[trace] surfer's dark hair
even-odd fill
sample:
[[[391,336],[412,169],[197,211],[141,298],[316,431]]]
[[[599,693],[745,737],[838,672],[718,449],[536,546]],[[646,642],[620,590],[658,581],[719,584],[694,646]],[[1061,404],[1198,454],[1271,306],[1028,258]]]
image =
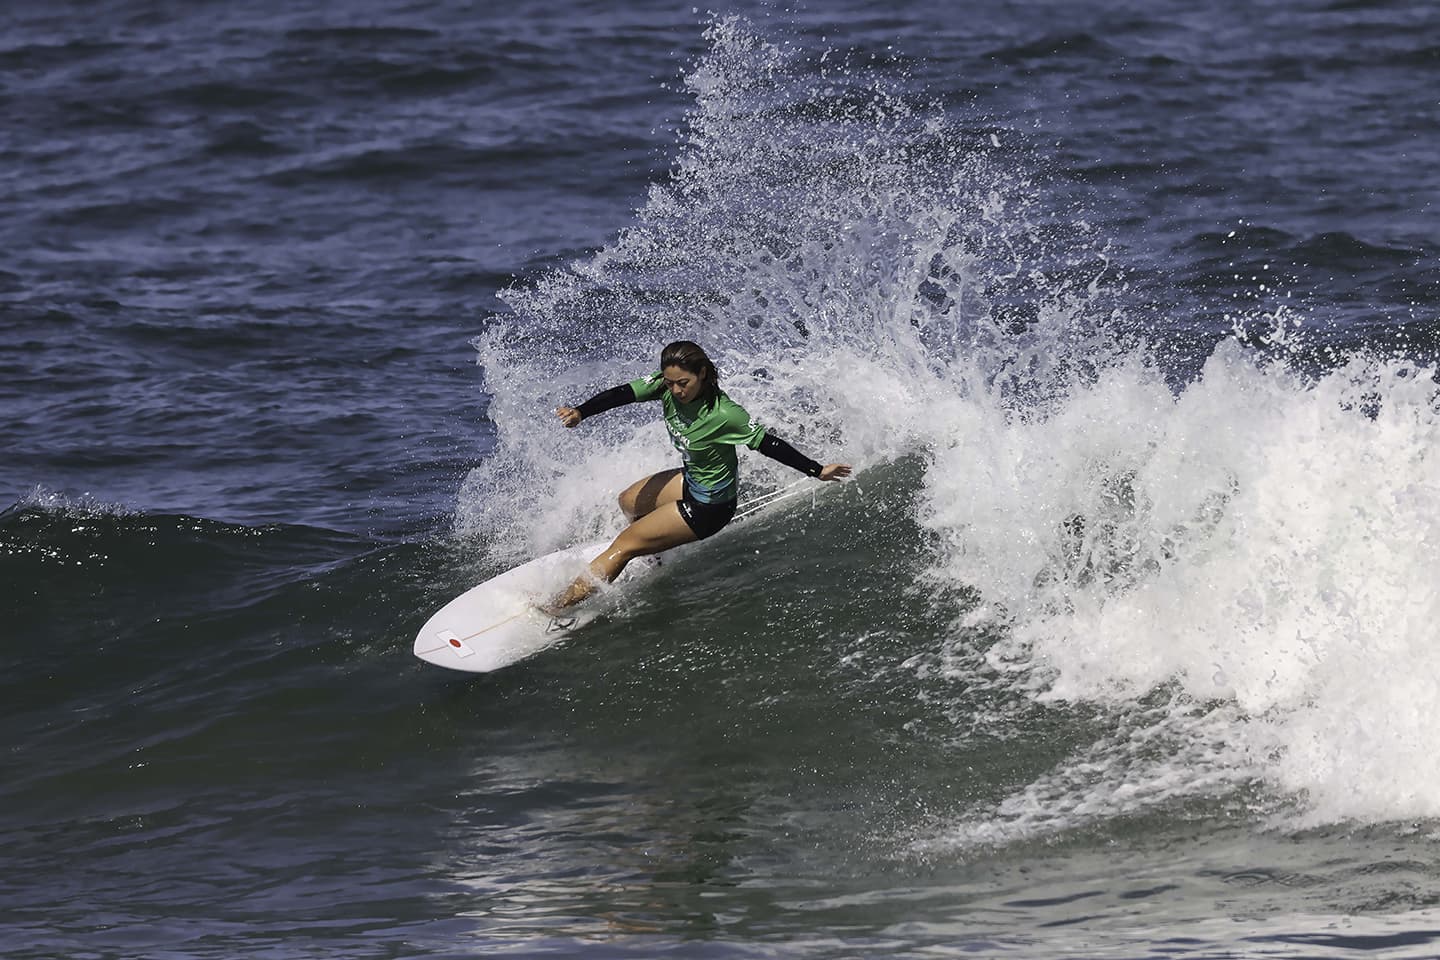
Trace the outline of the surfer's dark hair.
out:
[[[692,341],[674,341],[664,347],[661,353],[660,362],[661,369],[670,366],[677,366],[695,375],[703,375],[706,384],[705,389],[707,394],[713,393],[718,387],[719,374],[713,363],[703,349]]]

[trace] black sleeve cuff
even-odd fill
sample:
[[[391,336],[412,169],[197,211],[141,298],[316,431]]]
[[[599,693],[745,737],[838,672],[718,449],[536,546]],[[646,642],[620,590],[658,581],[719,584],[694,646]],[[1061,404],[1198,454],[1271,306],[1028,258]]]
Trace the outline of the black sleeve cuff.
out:
[[[819,477],[822,470],[821,464],[805,456],[785,441],[767,432],[757,449],[762,454],[812,477]]]
[[[583,419],[635,401],[636,397],[632,386],[627,383],[602,392],[575,407]]]

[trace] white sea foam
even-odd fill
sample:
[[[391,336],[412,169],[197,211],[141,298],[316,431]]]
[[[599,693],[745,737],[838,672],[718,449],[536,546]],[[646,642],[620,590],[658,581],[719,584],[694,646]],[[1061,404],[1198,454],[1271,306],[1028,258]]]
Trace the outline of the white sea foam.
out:
[[[1074,393],[1054,417],[1009,421],[996,437],[959,422],[949,444],[935,446],[923,519],[950,545],[938,566],[944,579],[977,587],[1005,631],[988,658],[995,671],[1042,679],[1041,699],[1130,707],[1152,692],[1169,688],[1173,709],[1140,732],[1147,737],[1162,726],[1179,736],[1161,763],[1139,762],[1119,743],[1091,752],[1014,798],[998,819],[1022,831],[1066,813],[1083,818],[1129,813],[1135,796],[1171,797],[1254,780],[1303,803],[1299,822],[1440,817],[1440,758],[1433,745],[1433,717],[1440,704],[1440,594],[1433,572],[1440,568],[1440,474],[1434,460],[1440,425],[1433,371],[1396,361],[1357,359],[1313,381],[1279,364],[1259,362],[1228,341],[1211,356],[1200,378],[1173,399],[1154,374],[1137,364],[1121,364]],[[1027,804],[1068,781],[1082,781],[1063,803]]]
[[[948,367],[962,364],[983,379],[1002,378],[1010,389],[1035,390],[1049,361],[1042,337],[1007,334],[988,306],[1001,285],[1007,298],[1046,288],[1034,301],[1045,317],[1060,317],[1075,294],[1065,282],[1046,283],[1047,272],[1076,269],[1076,261],[1051,255],[1037,239],[1032,185],[997,162],[989,135],[969,134],[916,111],[872,77],[817,73],[815,58],[765,42],[736,20],[726,18],[708,32],[713,49],[686,77],[697,102],[684,129],[672,177],[655,185],[633,224],[597,255],[504,295],[513,315],[493,323],[477,340],[501,451],[474,474],[461,499],[460,529],[502,544],[518,520],[551,514],[511,549],[523,552],[590,535],[574,528],[604,499],[589,489],[568,501],[577,478],[613,483],[671,463],[655,427],[617,412],[571,433],[560,429],[550,410],[628,377],[653,371],[660,346],[673,339],[693,338],[709,348],[731,393],[777,433],[816,456],[872,461],[915,448],[931,402],[946,402],[965,377]],[[1077,244],[1091,274],[1105,270],[1103,259]],[[770,466],[757,462],[747,473],[764,478]],[[1049,324],[1072,334],[1079,325]]]
[[[945,832],[939,842],[990,841],[1258,787],[1301,812],[1293,822],[1440,817],[1440,761],[1428,727],[1440,707],[1440,475],[1433,455],[1440,438],[1434,371],[1391,359],[1362,356],[1315,376],[1226,340],[1179,391],[1143,349],[1111,332],[1122,315],[1109,251],[1081,217],[1065,218],[995,138],[917,109],[878,80],[757,37],[743,22],[722,19],[710,31],[711,52],[686,77],[695,99],[670,179],[655,185],[632,225],[600,253],[506,296],[511,312],[478,337],[499,451],[469,477],[457,524],[509,561],[620,529],[613,494],[639,476],[674,464],[655,419],[621,410],[567,432],[551,409],[651,369],[664,342],[690,337],[710,347],[730,392],[776,432],[817,457],[871,464],[919,452],[928,462],[917,519],[938,544],[930,580],[937,592],[972,590],[980,600],[934,642],[950,669],[988,678],[1036,705],[1088,704],[1114,715],[1106,734],[1002,803]],[[752,492],[789,481],[781,469],[751,455],[744,466]],[[1001,638],[978,652],[979,636]]]

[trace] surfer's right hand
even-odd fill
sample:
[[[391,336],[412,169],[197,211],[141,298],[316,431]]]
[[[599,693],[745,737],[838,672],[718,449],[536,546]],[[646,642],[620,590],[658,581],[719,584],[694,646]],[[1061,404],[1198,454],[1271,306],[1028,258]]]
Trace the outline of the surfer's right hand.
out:
[[[567,428],[573,428],[581,422],[582,417],[578,410],[570,407],[559,407],[555,412]]]

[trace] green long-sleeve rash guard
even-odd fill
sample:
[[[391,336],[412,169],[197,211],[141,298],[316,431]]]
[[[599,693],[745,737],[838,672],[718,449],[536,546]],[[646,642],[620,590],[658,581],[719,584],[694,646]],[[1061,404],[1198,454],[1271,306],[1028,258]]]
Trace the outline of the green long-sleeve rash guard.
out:
[[[691,403],[678,403],[667,388],[662,373],[658,372],[602,392],[576,408],[584,418],[630,402],[660,399],[663,405],[664,420],[673,444],[682,456],[684,473],[692,496],[702,502],[727,502],[738,497],[738,460],[735,447],[742,444],[812,477],[819,477],[821,465],[800,453],[787,443],[771,434],[723,391],[718,389]]]

